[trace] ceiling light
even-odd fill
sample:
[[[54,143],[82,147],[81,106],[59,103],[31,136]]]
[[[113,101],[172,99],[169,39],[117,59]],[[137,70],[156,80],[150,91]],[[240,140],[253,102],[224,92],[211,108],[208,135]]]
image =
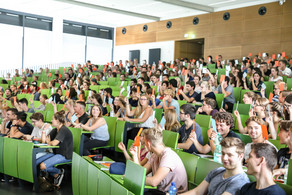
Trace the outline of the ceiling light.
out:
[[[187,38],[188,36],[188,34],[184,34],[184,37]]]

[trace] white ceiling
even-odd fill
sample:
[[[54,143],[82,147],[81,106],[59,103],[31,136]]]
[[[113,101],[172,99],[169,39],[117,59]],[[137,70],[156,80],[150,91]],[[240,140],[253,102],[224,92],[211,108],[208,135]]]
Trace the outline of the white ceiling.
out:
[[[203,7],[203,10],[210,9],[215,12],[225,10],[249,6],[273,2],[278,1],[279,0],[183,0],[185,1],[177,0],[1,0],[0,8],[40,15],[52,17],[61,17],[66,20],[69,20],[92,24],[116,27],[138,24],[151,22],[159,20],[164,20],[202,14],[207,12],[198,9]]]

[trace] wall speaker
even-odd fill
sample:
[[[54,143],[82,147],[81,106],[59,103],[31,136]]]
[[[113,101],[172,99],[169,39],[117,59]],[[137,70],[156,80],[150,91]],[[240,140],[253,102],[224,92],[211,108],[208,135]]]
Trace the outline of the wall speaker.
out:
[[[166,26],[168,29],[172,27],[172,22],[170,21],[169,20],[166,24]]]
[[[122,30],[122,34],[126,34],[126,28],[123,28]]]
[[[225,12],[223,15],[223,19],[226,21],[230,19],[230,13],[229,12]]]
[[[193,20],[193,24],[196,25],[199,23],[199,18],[198,17],[194,17]]]
[[[148,26],[146,25],[143,26],[143,30],[145,33],[148,29]]]
[[[267,11],[266,7],[264,6],[263,6],[259,8],[258,13],[260,15],[265,15]]]

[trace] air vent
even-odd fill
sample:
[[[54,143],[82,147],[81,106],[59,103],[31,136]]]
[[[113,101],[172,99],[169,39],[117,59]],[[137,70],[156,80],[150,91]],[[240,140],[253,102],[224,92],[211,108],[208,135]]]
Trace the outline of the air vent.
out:
[[[148,26],[146,25],[143,26],[143,30],[145,33],[148,29]]]
[[[258,11],[259,15],[261,15],[261,16],[266,14],[267,10],[266,7],[262,6],[264,7],[260,7]]]
[[[170,21],[169,20],[166,24],[166,26],[168,29],[172,27],[172,22]]]
[[[122,34],[126,34],[126,28],[123,28],[122,30]]]
[[[223,19],[226,21],[230,19],[230,13],[229,12],[225,12],[223,16]]]
[[[193,22],[194,25],[197,25],[199,22],[199,18],[198,17],[194,17]]]

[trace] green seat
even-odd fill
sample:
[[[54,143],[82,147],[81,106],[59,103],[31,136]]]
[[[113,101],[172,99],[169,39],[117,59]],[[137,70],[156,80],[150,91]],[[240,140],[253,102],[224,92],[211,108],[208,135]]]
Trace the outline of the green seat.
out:
[[[124,180],[124,185],[128,190],[132,192],[136,195],[142,195],[144,194],[144,190],[146,174],[146,168],[143,167],[127,159],[126,168]]]
[[[202,127],[201,128],[203,138],[203,142],[204,146],[206,144],[208,144],[209,140],[208,134],[207,133],[210,128]]]
[[[165,130],[161,133],[163,133],[163,143],[164,143],[166,147],[168,147],[176,149],[177,147],[178,140],[179,134],[177,132],[173,132],[169,130]]]
[[[46,111],[54,111],[54,108],[52,104],[48,103],[46,105]]]
[[[245,144],[253,142],[252,141],[252,140],[249,135],[239,134],[241,133],[236,133]]]
[[[81,158],[79,164],[79,191],[80,195],[85,194],[87,194],[88,188],[88,169],[89,163],[85,159]]]
[[[31,117],[33,113],[26,113],[27,115],[26,121],[30,123],[32,123],[32,122],[30,118]]]
[[[240,101],[241,93],[242,88],[238,87],[234,87],[233,90],[234,88],[234,94],[236,102],[239,101]]]
[[[239,114],[248,115],[249,115],[249,112],[251,108],[251,105],[249,104],[239,103],[238,105],[238,109],[237,109],[239,113]],[[233,106],[233,111],[236,110],[237,104],[236,102]]]
[[[275,140],[269,139],[269,143],[270,141],[279,151],[279,149],[287,147],[288,146],[284,144],[280,144],[280,140]],[[292,178],[292,175],[291,176]]]
[[[67,110],[65,105],[65,108],[64,105],[66,104],[57,104],[57,111],[61,111],[63,108],[64,106],[64,111],[66,111]],[[86,105],[87,105],[87,104],[86,103]]]
[[[18,146],[19,140],[7,138],[4,138],[4,146],[3,157],[4,169],[4,173],[7,175],[14,176],[12,177],[18,178],[18,165],[17,161],[18,153]]]
[[[209,128],[211,127],[211,116],[207,115],[205,115],[197,114],[195,117],[195,121],[200,127],[204,127]]]
[[[90,87],[90,90],[93,90],[97,92],[98,94],[99,90],[99,85],[90,85],[89,89]]]
[[[276,182],[286,193],[287,195],[292,194],[292,186],[290,185],[288,185]]]
[[[108,81],[99,81],[97,82],[101,85],[108,85]]]
[[[158,124],[159,124],[162,118],[163,109],[153,109],[154,112],[155,110],[155,117],[156,119]]]
[[[0,173],[4,173],[4,164],[3,159],[4,145],[4,137],[1,136],[0,139]]]
[[[54,111],[49,111],[51,110],[47,111],[46,112],[45,122],[50,122],[51,123],[53,119]]]
[[[111,180],[110,176],[105,173],[101,171],[99,171],[98,188],[98,193],[96,194],[101,195],[107,195],[111,194]]]
[[[269,97],[269,94],[272,93],[273,93],[274,83],[276,82],[272,81],[265,81],[264,83],[266,87],[265,92],[266,97]]]
[[[224,94],[215,94],[216,98],[217,105],[220,110],[222,103],[224,99]]]
[[[79,174],[80,172],[79,173],[80,168],[79,170],[80,161],[81,157],[77,154],[74,152],[73,151],[72,166],[72,190],[74,195],[80,194],[79,191]]]
[[[179,107],[183,106],[181,105],[187,104],[187,101],[185,100],[177,100],[178,104],[179,102]]]
[[[184,152],[180,150],[175,150],[178,155],[182,161],[186,170],[189,185],[193,187],[190,188],[193,188],[195,183],[196,170],[199,157],[195,155],[185,152]]]
[[[216,64],[208,64],[207,67],[209,70],[212,69],[216,69]]]
[[[221,167],[222,167],[222,164],[209,160],[211,159],[203,158],[199,158],[197,164],[196,172],[195,177],[195,183],[197,186],[202,182],[209,172],[216,168]]]
[[[289,162],[288,172],[287,177],[287,185],[288,185],[292,186],[292,159],[290,159]]]
[[[89,163],[88,167],[88,171],[87,188],[88,194],[98,194],[98,188],[99,172],[100,172],[97,167],[96,167]]]
[[[33,104],[35,108],[39,107],[42,103],[39,101],[33,101]],[[30,103],[29,102],[29,107],[31,107]]]
[[[248,90],[242,89],[244,90],[241,90],[240,103],[243,103],[243,95],[247,92],[252,90]]]
[[[245,127],[246,126],[245,122],[246,122],[249,117],[250,119],[249,115],[245,115],[241,114],[240,116],[241,118],[242,126]],[[238,130],[238,122],[235,116],[233,114],[234,119],[235,123],[234,121],[235,124],[234,129],[237,130]]]
[[[121,185],[113,179],[111,179],[111,194],[109,195],[118,195],[116,194],[121,195],[128,195],[128,190]]]
[[[42,89],[41,91],[41,95],[43,95],[43,94],[47,95],[48,99],[50,96],[51,89]]]
[[[8,84],[0,84],[0,87],[2,87],[4,91],[8,88]]]
[[[17,158],[18,166],[18,178],[29,182],[34,183],[33,174],[33,164],[32,159],[34,143],[30,142],[19,141],[18,144],[18,149],[17,154],[18,154]]]
[[[124,141],[124,131],[125,123],[126,123],[125,121],[117,120],[116,125],[115,141],[115,151],[118,152],[122,152],[118,147],[118,145],[119,143]]]
[[[287,83],[286,81],[287,85],[287,90],[292,90],[292,78],[287,78]],[[284,80],[284,82],[285,82],[285,81]]]
[[[68,127],[72,134],[73,138],[73,151],[77,153],[78,154],[80,154],[80,142],[82,133],[82,129],[70,127]]]

